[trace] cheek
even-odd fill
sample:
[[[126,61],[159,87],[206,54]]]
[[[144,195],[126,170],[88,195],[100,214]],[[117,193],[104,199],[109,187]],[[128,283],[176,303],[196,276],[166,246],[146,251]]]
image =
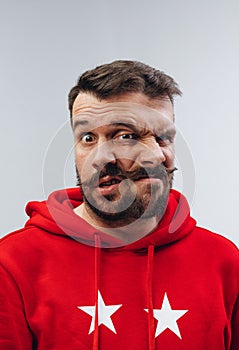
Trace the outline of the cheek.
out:
[[[81,173],[83,168],[86,163],[87,159],[87,155],[86,153],[81,151],[76,147],[75,150],[75,160],[76,166],[78,170],[79,173]]]
[[[170,168],[174,166],[175,155],[175,151],[173,147],[169,147],[171,148],[167,148],[164,150],[163,151],[165,158],[165,160],[164,165],[168,168]]]

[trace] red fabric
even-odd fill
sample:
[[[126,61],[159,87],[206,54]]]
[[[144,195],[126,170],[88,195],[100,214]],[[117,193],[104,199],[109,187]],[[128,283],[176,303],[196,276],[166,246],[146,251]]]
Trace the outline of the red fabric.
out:
[[[119,241],[101,232],[97,232],[73,212],[72,208],[78,206],[82,200],[78,188],[54,192],[46,202],[30,202],[26,209],[30,218],[24,228],[3,238],[0,244],[0,349],[7,350],[66,350],[106,349],[113,350],[139,349],[196,350],[206,349],[215,350],[239,350],[239,256],[238,249],[229,241],[223,237],[196,226],[195,220],[190,217],[188,204],[181,194],[172,190],[164,217],[155,231],[140,240],[125,246]],[[91,316],[98,307],[99,313],[95,318]],[[103,249],[93,247],[100,243]]]
[[[155,350],[155,327],[154,323],[153,306],[153,290],[152,292],[153,284],[152,278],[153,272],[153,263],[154,247],[155,246],[151,245],[148,248],[148,270],[147,274],[148,294],[148,321],[149,341],[149,350]]]
[[[93,350],[97,350],[99,347],[99,316],[98,318],[99,311],[98,304],[99,296],[98,298],[99,282],[100,262],[100,242],[99,237],[96,233],[95,238],[95,279],[94,283],[95,287],[95,306],[96,304],[95,313],[94,331],[93,346]]]

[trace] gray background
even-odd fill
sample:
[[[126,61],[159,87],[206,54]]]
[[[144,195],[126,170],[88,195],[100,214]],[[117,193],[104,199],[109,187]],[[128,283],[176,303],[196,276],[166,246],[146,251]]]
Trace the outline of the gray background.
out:
[[[67,93],[81,73],[100,64],[117,59],[133,59],[143,61],[172,75],[179,83],[185,95],[176,101],[176,121],[179,133],[177,144],[179,170],[174,186],[186,193],[194,216],[200,225],[222,234],[239,244],[237,219],[238,215],[237,194],[238,154],[238,137],[239,25],[239,4],[238,0],[164,1],[109,0],[101,1],[11,1],[1,1],[0,20],[1,50],[0,60],[1,132],[1,225],[0,236],[22,226],[26,219],[24,208],[28,200],[42,200],[53,190],[66,186],[73,187],[75,183],[71,133],[68,122]]]

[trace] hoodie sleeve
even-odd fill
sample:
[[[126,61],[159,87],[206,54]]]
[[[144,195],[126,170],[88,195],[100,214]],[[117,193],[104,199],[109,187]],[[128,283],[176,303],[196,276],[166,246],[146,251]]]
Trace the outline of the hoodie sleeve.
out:
[[[16,285],[14,280],[2,266],[0,266],[0,349],[9,350],[33,350],[32,341],[32,337],[25,318],[24,312],[24,308],[20,293]]]
[[[239,297],[238,295],[237,301],[235,305],[232,317],[232,341],[231,345],[230,350],[238,350],[239,348]]]

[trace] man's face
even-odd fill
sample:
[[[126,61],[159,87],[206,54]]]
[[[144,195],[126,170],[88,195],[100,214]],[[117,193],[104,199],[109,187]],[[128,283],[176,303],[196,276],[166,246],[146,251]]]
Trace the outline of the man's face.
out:
[[[112,221],[130,219],[147,218],[155,216],[162,217],[166,204],[172,180],[172,175],[169,170],[174,168],[174,144],[175,128],[173,122],[174,117],[172,104],[169,99],[150,99],[142,93],[131,93],[101,101],[89,93],[80,93],[77,97],[73,106],[72,123],[75,141],[75,155],[78,177],[84,198],[84,202],[90,212],[102,219]]]

